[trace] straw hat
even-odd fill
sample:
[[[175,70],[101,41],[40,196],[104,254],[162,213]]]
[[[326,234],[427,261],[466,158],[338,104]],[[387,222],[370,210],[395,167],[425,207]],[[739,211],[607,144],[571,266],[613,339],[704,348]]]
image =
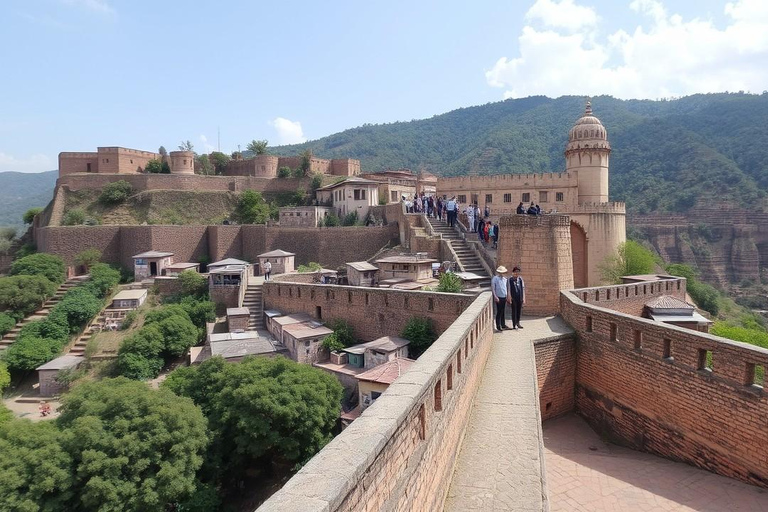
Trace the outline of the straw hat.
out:
[[[506,267],[502,265],[503,266],[499,266],[496,270],[496,272],[500,274],[504,274],[508,272],[508,271]]]

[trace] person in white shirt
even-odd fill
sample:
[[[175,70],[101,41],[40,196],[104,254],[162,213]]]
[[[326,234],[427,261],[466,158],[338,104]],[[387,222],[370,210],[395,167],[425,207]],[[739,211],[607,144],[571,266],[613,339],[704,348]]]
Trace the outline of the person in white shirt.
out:
[[[509,271],[503,266],[499,266],[496,270],[496,275],[492,278],[491,283],[492,292],[496,308],[495,325],[497,331],[501,331],[504,329],[511,329],[506,325],[505,312],[505,306],[508,300],[507,298],[508,292],[507,279],[504,275]]]
[[[466,212],[468,220],[468,224],[467,228],[471,231],[469,232],[474,232],[475,230],[475,209],[473,205],[469,205],[466,210]]]
[[[264,271],[265,281],[269,280],[271,275],[272,265],[269,261],[266,261],[264,265]]]

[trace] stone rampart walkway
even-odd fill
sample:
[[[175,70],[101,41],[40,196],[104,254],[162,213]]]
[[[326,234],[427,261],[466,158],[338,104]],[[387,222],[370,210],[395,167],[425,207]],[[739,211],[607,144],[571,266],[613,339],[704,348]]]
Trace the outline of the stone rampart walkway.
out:
[[[468,511],[546,511],[546,492],[543,447],[533,340],[562,336],[570,336],[574,333],[560,317],[523,318],[524,329],[506,331],[494,335],[491,351],[473,407],[465,438],[458,458],[444,510],[451,512]]]

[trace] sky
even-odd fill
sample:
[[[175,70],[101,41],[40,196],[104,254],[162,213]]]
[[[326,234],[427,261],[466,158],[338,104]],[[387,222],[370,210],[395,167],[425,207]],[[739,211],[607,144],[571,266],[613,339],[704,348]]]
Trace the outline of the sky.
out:
[[[742,90],[759,94],[768,88],[768,0],[538,0],[516,1],[465,0],[309,1],[218,0],[0,0],[0,57],[4,66],[0,86],[0,171],[38,172],[56,169],[59,151],[95,151],[96,146],[119,146],[156,151],[161,144],[171,151],[183,140],[190,140],[199,153],[220,149],[229,154],[254,139],[267,139],[271,145],[304,142],[357,126],[431,117],[457,108],[532,95],[611,95],[621,98],[671,98],[696,93]]]

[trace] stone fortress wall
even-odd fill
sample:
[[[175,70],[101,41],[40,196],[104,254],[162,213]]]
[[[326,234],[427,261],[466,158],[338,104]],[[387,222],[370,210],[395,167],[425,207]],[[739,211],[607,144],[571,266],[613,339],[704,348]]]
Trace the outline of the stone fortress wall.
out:
[[[279,248],[296,254],[296,264],[303,264],[316,260],[333,269],[348,262],[371,257],[388,244],[396,245],[399,234],[398,223],[383,226],[319,228],[288,228],[262,225],[212,226],[193,225],[177,226],[95,226],[43,227],[34,229],[34,239],[39,251],[55,254],[62,257],[67,264],[73,264],[77,254],[92,247],[101,251],[103,261],[133,268],[132,256],[150,250],[160,250],[174,252],[174,261],[214,261],[229,257],[241,258],[250,261],[256,261],[258,254]]]

